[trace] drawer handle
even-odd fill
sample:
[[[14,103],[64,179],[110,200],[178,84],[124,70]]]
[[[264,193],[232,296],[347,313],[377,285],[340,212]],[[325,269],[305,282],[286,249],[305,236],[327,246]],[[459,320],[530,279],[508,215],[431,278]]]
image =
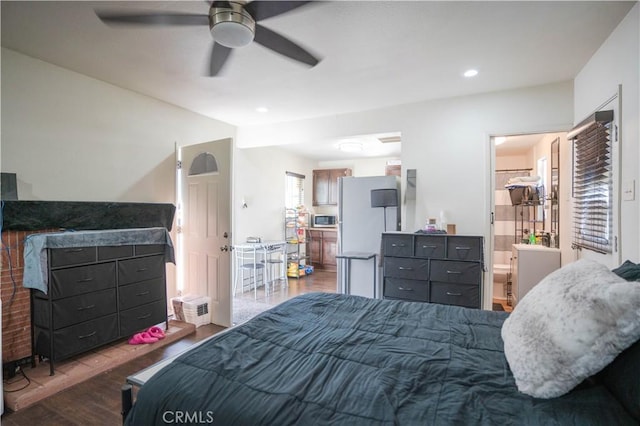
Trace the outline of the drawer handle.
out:
[[[411,288],[398,287],[398,290],[401,291],[413,291],[413,289]]]
[[[470,250],[471,248],[472,247],[464,246],[456,246],[455,249],[458,250]]]
[[[137,296],[144,296],[149,294],[150,292],[148,291],[144,291],[146,292],[142,292],[135,295]]]
[[[401,266],[397,268],[399,269],[397,270],[413,270],[413,268],[411,267],[405,267]]]
[[[428,248],[432,249],[436,249],[437,247],[437,245],[423,245],[422,248],[424,249]]]
[[[82,248],[75,248],[73,249],[65,249],[64,252],[66,253],[70,253],[81,252],[85,250]]]
[[[143,272],[147,270],[147,268],[140,268],[135,271],[137,272]]]
[[[94,280],[94,278],[92,277],[87,278],[81,279],[76,281],[77,283],[81,283],[90,282]]]
[[[152,315],[149,313],[144,315],[143,315],[137,318],[139,320],[145,319],[150,317]]]
[[[77,311],[81,311],[95,308],[95,305],[89,305],[85,307],[81,307],[77,308]]]
[[[392,243],[392,247],[405,247],[405,244],[403,243],[395,244],[397,243]]]
[[[447,274],[462,274],[462,272],[460,271],[453,271],[447,270],[447,272],[446,270]]]
[[[462,293],[458,293],[446,292],[446,295],[449,296],[462,296]]]
[[[95,331],[91,333],[86,335],[80,336],[78,336],[78,339],[83,339],[91,337],[95,335],[96,335],[96,331]]]

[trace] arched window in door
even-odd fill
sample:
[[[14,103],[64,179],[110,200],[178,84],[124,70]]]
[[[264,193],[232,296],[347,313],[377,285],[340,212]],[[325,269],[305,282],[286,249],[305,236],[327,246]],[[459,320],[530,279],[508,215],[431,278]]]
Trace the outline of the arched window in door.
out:
[[[190,166],[188,175],[191,176],[207,174],[218,174],[218,167],[217,162],[215,158],[212,154],[207,152],[204,152],[197,155],[193,160]]]

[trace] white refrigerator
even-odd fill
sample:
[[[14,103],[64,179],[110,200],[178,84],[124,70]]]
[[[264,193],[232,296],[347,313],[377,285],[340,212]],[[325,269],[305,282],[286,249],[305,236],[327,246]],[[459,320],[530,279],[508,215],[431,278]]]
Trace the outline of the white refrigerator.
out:
[[[338,256],[337,285],[337,291],[344,294],[349,287],[348,294],[374,298],[374,287],[376,297],[381,298],[381,233],[399,230],[399,209],[400,193],[398,176],[375,176],[373,177],[343,177],[338,180],[338,255],[356,252],[365,253],[375,253],[375,283],[373,260],[342,259]],[[377,205],[392,205],[396,206],[377,207]],[[372,201],[372,189],[375,193]]]

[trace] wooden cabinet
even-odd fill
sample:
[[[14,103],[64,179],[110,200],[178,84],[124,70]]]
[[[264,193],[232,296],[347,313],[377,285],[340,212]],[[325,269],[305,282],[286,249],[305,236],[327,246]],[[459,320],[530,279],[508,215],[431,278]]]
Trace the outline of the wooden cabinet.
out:
[[[483,237],[431,234],[384,233],[382,237],[383,255],[383,298],[455,305],[476,308],[482,307],[483,257]]]
[[[333,269],[337,267],[336,255],[337,253],[337,236],[335,231],[323,231],[322,246],[322,264],[323,268],[328,269]]]
[[[315,266],[325,269],[336,269],[337,265],[336,257],[337,249],[337,235],[336,230],[314,230],[309,231],[308,245],[310,257],[310,262]]]
[[[337,205],[338,201],[338,178],[345,176],[351,176],[351,169],[345,168],[340,169],[325,169],[313,170],[313,206],[326,205]]]
[[[48,263],[49,289],[48,294],[38,291],[32,291],[33,354],[49,358],[51,375],[54,371],[54,362],[131,335],[144,329],[167,320],[165,261],[165,245],[161,244],[144,245],[98,246],[48,249]]]
[[[310,230],[308,240],[309,259],[311,264],[315,266],[322,266],[322,231]]]

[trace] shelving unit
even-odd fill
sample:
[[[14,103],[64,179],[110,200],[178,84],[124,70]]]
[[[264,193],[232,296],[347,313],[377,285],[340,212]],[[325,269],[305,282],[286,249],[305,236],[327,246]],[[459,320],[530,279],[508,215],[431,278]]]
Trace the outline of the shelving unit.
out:
[[[310,213],[294,209],[285,209],[285,235],[286,247],[287,269],[287,276],[293,278],[298,278],[305,275],[305,269],[299,266],[306,266],[306,260],[308,259],[306,247],[306,236],[310,221]]]
[[[523,231],[528,230],[529,235],[532,231],[535,235],[537,225],[540,224],[541,226],[540,230],[544,230],[544,223],[545,219],[544,214],[544,189],[540,186],[534,195],[528,199],[522,199],[519,204],[514,204],[514,220],[515,224],[514,235],[514,244],[520,244],[524,238],[525,232]],[[539,220],[538,209],[542,207],[542,216]]]

